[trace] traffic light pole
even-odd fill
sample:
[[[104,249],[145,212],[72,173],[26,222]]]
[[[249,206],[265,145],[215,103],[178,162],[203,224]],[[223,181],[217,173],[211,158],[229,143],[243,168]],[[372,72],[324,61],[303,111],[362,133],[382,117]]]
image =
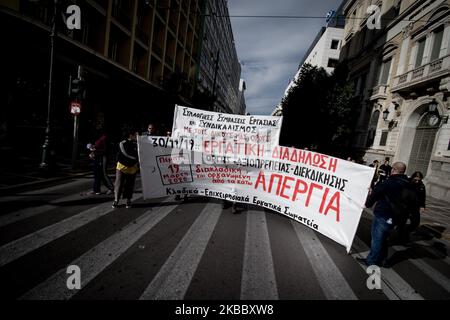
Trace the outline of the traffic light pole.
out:
[[[74,123],[73,140],[72,159],[72,168],[75,169],[78,152],[78,142],[79,122],[79,115],[74,115]]]
[[[74,123],[73,138],[72,159],[72,168],[75,169],[76,167],[76,162],[78,154],[78,146],[79,126],[79,114],[74,114]],[[80,82],[82,79],[83,73],[83,69],[82,66],[78,66],[78,73],[77,78]]]
[[[54,0],[54,8],[52,26],[50,36],[50,60],[49,73],[48,90],[47,113],[46,128],[45,135],[45,139],[44,143],[42,147],[42,157],[40,165],[41,169],[49,169],[50,165],[50,162],[54,160],[49,158],[54,157],[51,148],[51,118],[52,96],[53,68],[54,56],[54,40],[56,33],[57,4],[58,0]]]

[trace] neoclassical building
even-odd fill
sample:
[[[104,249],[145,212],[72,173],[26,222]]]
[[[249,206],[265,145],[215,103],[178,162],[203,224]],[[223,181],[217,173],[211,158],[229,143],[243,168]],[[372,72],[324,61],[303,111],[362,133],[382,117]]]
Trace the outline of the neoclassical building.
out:
[[[401,1],[397,0],[374,1],[366,0],[356,1],[347,1],[344,12],[347,18],[344,39],[345,48],[341,52],[341,60],[348,59],[351,71],[351,80],[355,83],[361,102],[360,116],[354,146],[363,150],[365,160],[370,163],[375,159],[381,161],[388,157],[393,161],[404,161],[407,165],[407,174],[420,170],[425,176],[428,194],[436,198],[446,200],[450,199],[450,125],[448,121],[450,104],[450,0]],[[381,14],[381,29],[370,30],[366,23],[368,17],[367,8],[370,4],[379,6]],[[350,19],[360,15],[366,16],[366,20]]]

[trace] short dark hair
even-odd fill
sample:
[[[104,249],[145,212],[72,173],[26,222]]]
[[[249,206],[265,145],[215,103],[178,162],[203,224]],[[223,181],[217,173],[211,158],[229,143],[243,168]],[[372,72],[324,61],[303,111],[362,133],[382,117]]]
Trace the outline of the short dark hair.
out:
[[[424,176],[420,171],[416,171],[411,175],[411,179],[416,178],[414,177],[418,177],[422,179],[424,178]]]

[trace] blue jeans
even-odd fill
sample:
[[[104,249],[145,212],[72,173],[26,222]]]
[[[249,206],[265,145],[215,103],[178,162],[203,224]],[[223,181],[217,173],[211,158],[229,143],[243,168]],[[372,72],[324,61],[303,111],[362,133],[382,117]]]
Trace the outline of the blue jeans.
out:
[[[388,224],[386,220],[380,217],[374,216],[372,227],[372,235],[371,246],[369,254],[366,259],[368,265],[379,265],[387,258],[388,252],[388,246],[387,239],[393,228],[393,224]]]

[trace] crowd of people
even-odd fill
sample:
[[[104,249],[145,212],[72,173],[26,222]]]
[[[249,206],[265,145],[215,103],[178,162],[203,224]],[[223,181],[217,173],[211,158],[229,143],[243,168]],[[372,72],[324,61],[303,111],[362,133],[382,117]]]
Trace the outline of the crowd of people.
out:
[[[386,267],[391,266],[388,257],[388,240],[395,229],[402,244],[408,245],[411,235],[420,224],[420,215],[425,212],[426,190],[423,181],[424,175],[418,171],[414,172],[409,178],[406,174],[406,165],[401,162],[396,162],[391,166],[389,157],[386,157],[381,165],[378,160],[374,160],[369,166],[375,168],[366,203],[367,208],[374,206],[371,234],[372,237],[370,251],[367,257],[359,260],[368,265],[376,265]],[[113,209],[119,207],[121,198],[126,200],[125,208],[131,208],[136,175],[139,170],[139,163],[137,147],[137,135],[162,135],[171,136],[171,131],[166,128],[159,130],[155,124],[149,123],[146,131],[140,133],[135,129],[128,128],[124,138],[118,145],[115,170],[115,180],[113,184],[106,171],[109,149],[108,138],[103,128],[97,128],[97,136],[93,144],[88,144],[93,165],[94,180],[93,189],[89,194],[100,194],[102,182],[108,190],[107,194],[114,193]],[[238,213],[237,204],[224,201],[223,208],[232,207],[232,213]],[[174,200],[182,200],[178,194]],[[353,161],[349,156],[348,161]],[[184,202],[188,196],[184,196]]]
[[[97,195],[101,194],[102,182],[107,189],[106,194],[114,194],[114,201],[112,205],[115,208],[119,207],[121,198],[126,200],[125,208],[131,208],[132,204],[132,197],[137,173],[139,170],[139,165],[137,147],[137,137],[139,134],[144,135],[157,135],[162,133],[157,130],[156,124],[151,123],[147,125],[147,130],[141,133],[137,129],[127,126],[123,128],[123,139],[118,143],[117,147],[113,147],[102,125],[97,127],[94,134],[94,143],[88,143],[86,147],[90,150],[89,156],[92,160],[93,176],[94,176],[93,189],[89,194],[93,195]],[[115,161],[115,180],[113,183],[107,172],[108,166],[108,158],[114,152]],[[171,132],[163,128],[165,133]]]
[[[370,166],[375,168],[375,172],[371,184],[368,197],[365,204],[367,208],[373,207],[373,219],[371,233],[371,246],[368,256],[359,260],[368,266],[373,265],[384,267],[391,267],[392,262],[388,256],[388,250],[389,240],[395,230],[400,244],[408,246],[410,243],[410,235],[420,226],[420,215],[425,212],[426,198],[426,190],[423,182],[424,174],[418,171],[412,173],[409,178],[406,174],[406,164],[402,162],[395,162],[392,166],[389,164],[390,160],[387,156],[381,166],[378,160],[374,160]]]

